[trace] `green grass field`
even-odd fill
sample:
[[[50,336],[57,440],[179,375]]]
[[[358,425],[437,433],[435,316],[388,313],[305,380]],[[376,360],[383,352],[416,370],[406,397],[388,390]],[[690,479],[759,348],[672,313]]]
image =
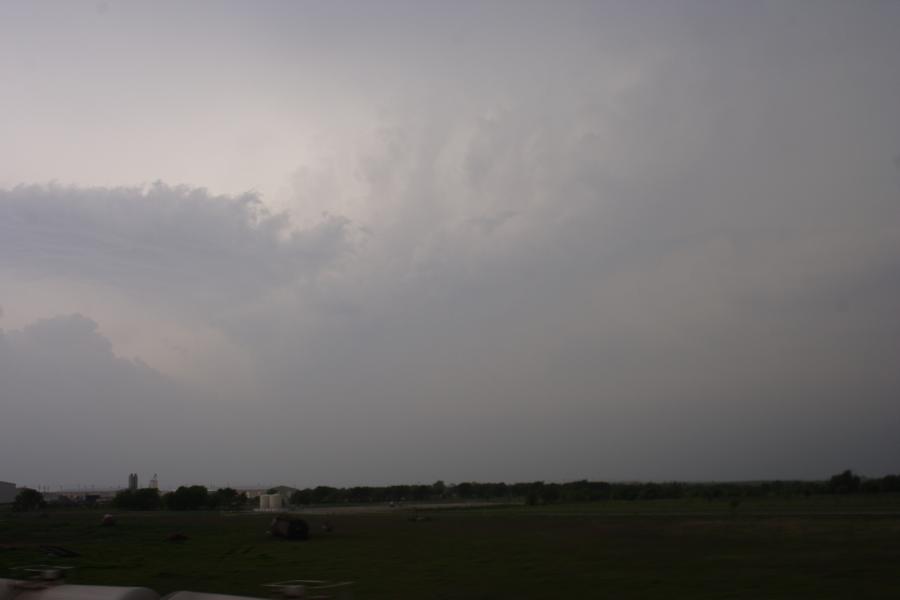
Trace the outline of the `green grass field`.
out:
[[[406,510],[374,514],[340,514],[327,518],[336,528],[330,535],[318,532],[323,516],[306,516],[314,536],[307,542],[288,542],[267,536],[268,516],[209,513],[119,513],[116,527],[100,527],[100,511],[50,511],[46,517],[0,512],[0,569],[31,563],[56,563],[76,566],[69,580],[82,583],[148,586],[161,593],[184,589],[264,596],[263,583],[292,578],[354,580],[356,599],[719,598],[900,598],[900,497],[856,497],[745,501],[735,509],[726,501],[659,501],[428,511],[429,520],[412,523]],[[38,547],[43,544],[60,545],[80,553],[78,558],[50,559]],[[191,538],[183,543],[167,542],[166,535],[178,531]]]

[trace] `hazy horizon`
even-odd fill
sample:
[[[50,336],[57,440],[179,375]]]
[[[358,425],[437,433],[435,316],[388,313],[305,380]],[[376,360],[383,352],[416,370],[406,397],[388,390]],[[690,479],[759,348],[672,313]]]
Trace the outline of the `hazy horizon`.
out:
[[[120,484],[130,472],[158,473],[164,485],[254,480],[307,486],[484,481],[822,479],[848,468],[871,477],[900,471],[900,4],[896,2],[356,2],[102,2],[90,1],[0,3],[0,469],[0,479],[27,485]]]

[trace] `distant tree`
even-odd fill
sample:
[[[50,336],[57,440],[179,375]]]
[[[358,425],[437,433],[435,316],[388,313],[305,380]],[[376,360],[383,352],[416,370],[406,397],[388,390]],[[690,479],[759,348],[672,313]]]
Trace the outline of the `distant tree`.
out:
[[[900,491],[900,475],[887,475],[881,479],[880,487],[880,491],[885,492],[896,492]]]
[[[431,488],[432,490],[432,494],[436,497],[443,497],[446,491],[446,485],[441,479],[432,484]]]
[[[642,500],[655,500],[663,497],[663,489],[660,484],[652,483],[647,483],[642,485],[637,497]]]
[[[386,488],[386,495],[389,500],[394,501],[405,501],[411,497],[411,487],[407,485],[393,485]]]
[[[861,482],[860,491],[870,494],[873,493],[877,493],[881,491],[882,483],[883,479],[867,479]]]
[[[42,494],[36,490],[29,488],[24,488],[17,493],[13,505],[13,510],[19,512],[25,512],[44,508],[46,505]]]
[[[590,484],[585,480],[581,480],[579,481],[571,482],[564,485],[562,489],[562,500],[566,502],[584,502],[590,500]]]
[[[828,485],[827,482],[800,482],[793,485],[794,489],[792,493],[799,493],[805,497],[809,497],[815,494],[820,494],[827,493],[828,489]]]
[[[545,486],[542,481],[537,481],[529,484],[525,495],[527,505],[536,505],[544,501]]]
[[[117,493],[113,500],[113,505],[117,508],[125,510],[157,510],[161,508],[162,502],[158,489],[153,488],[144,488],[136,490],[122,490]]]
[[[308,489],[298,490],[292,493],[290,497],[290,504],[297,505],[307,505],[312,503],[312,491]]]
[[[365,486],[355,486],[346,491],[347,501],[355,503],[366,503],[372,501],[372,488]]]
[[[611,487],[611,497],[616,500],[629,500],[629,501],[638,499],[641,489],[640,484],[634,484],[626,483],[624,484],[616,484]]]
[[[724,493],[721,487],[714,484],[704,485],[702,490],[702,494],[704,498],[708,501],[712,501],[722,497]]]
[[[134,491],[134,510],[159,510],[162,504],[160,495],[158,489],[154,488],[142,488]]]
[[[472,497],[474,493],[474,489],[473,484],[467,482],[463,482],[455,485],[455,492],[458,497],[462,499],[468,499]]]
[[[510,493],[509,487],[505,482],[500,482],[491,485],[487,498],[504,498],[508,497]]]
[[[208,497],[208,504],[210,508],[234,509],[242,505],[240,496],[236,490],[229,487],[225,487],[212,492]]]
[[[164,497],[166,506],[171,510],[197,510],[208,506],[209,494],[206,486],[195,485],[193,486],[181,486],[173,492],[167,493]]]
[[[591,501],[604,500],[609,500],[612,493],[612,484],[602,481],[598,482],[590,482],[591,494]]]
[[[559,484],[551,483],[552,484],[547,484],[542,487],[540,494],[541,501],[545,504],[555,503],[559,501],[561,497],[561,487]]]
[[[328,486],[318,486],[312,490],[312,503],[320,504],[325,503],[333,503],[338,501],[338,489]]]
[[[143,488],[135,491],[135,506],[137,510],[159,510],[161,507],[161,497],[157,488]]]
[[[430,498],[432,489],[431,486],[425,485],[417,485],[412,487],[411,492],[412,499],[416,501],[424,501]]]
[[[848,469],[841,473],[831,477],[827,485],[828,492],[836,494],[843,494],[854,493],[859,491],[861,480],[859,476],[855,475],[852,471]]]
[[[112,501],[114,507],[125,510],[129,510],[133,504],[133,498],[134,494],[132,490],[125,489],[117,492]]]

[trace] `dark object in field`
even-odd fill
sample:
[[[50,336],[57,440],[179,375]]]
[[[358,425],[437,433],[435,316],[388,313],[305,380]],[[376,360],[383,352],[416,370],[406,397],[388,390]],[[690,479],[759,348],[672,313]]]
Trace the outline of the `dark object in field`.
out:
[[[101,520],[101,526],[113,526],[117,523],[115,517],[111,514],[105,514]]]
[[[279,516],[273,519],[270,525],[269,533],[273,536],[291,540],[307,540],[309,536],[309,527],[305,520]]]
[[[407,519],[411,522],[420,522],[431,521],[432,519],[431,517],[416,515],[417,516],[412,516]]]
[[[182,542],[187,540],[190,538],[183,533],[177,532],[171,534],[167,536],[166,540],[170,542]]]
[[[333,526],[330,522],[326,521],[321,525],[322,532],[329,533],[334,530]]]
[[[67,557],[76,557],[80,556],[80,554],[66,548],[58,546],[46,545],[41,545],[40,549],[50,556],[62,558]]]

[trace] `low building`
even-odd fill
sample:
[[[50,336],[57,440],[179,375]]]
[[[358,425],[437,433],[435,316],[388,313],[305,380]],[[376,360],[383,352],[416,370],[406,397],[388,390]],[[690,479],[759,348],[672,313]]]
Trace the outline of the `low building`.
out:
[[[10,504],[14,502],[17,492],[16,485],[13,483],[4,481],[0,481],[0,504]]]

